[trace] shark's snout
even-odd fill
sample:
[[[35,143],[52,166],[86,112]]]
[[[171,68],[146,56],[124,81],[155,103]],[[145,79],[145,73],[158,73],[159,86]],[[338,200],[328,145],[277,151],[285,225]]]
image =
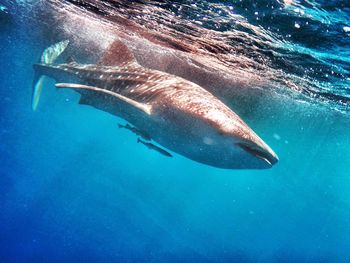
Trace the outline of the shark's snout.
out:
[[[264,144],[265,145],[252,144],[251,142],[250,144],[246,143],[238,143],[237,145],[245,151],[252,155],[260,160],[261,160],[261,166],[268,168],[272,167],[274,165],[279,161],[278,157],[274,151],[268,146]]]

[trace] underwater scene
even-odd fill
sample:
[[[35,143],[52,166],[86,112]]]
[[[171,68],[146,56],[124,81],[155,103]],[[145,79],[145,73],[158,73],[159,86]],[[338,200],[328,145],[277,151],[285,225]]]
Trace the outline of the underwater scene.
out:
[[[350,2],[345,0],[229,0],[178,1],[76,0],[0,0],[0,262],[350,262]]]

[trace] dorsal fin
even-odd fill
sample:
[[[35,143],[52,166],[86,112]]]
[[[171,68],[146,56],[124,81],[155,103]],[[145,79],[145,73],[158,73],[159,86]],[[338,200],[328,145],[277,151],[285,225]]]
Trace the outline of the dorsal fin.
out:
[[[133,54],[130,50],[122,41],[118,40],[117,40],[112,43],[104,54],[103,58],[99,61],[98,65],[111,66],[123,66],[130,63],[135,62],[136,62],[135,58]]]

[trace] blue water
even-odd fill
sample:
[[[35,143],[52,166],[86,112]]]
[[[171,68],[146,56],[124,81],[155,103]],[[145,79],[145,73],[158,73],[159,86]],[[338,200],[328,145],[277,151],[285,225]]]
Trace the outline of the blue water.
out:
[[[350,262],[350,121],[348,100],[350,92],[349,70],[350,34],[346,28],[350,23],[350,7],[347,1],[297,1],[286,7],[279,1],[221,1],[203,2],[211,8],[187,1],[182,10],[170,4],[163,6],[185,19],[204,18],[203,12],[216,6],[200,26],[224,32],[231,24],[225,20],[225,10],[230,10],[246,19],[248,24],[262,26],[280,45],[276,50],[286,57],[271,59],[271,68],[280,68],[289,74],[305,78],[313,84],[306,100],[285,96],[280,106],[265,110],[261,103],[247,121],[278,154],[281,161],[270,170],[223,170],[196,163],[178,155],[173,158],[166,158],[137,144],[135,136],[117,126],[122,120],[106,113],[77,103],[79,96],[72,91],[56,91],[51,82],[46,84],[38,112],[31,111],[32,64],[38,61],[41,51],[55,40],[37,25],[42,22],[31,19],[34,1],[2,1],[8,9],[0,14],[0,196],[0,262],[261,262]],[[332,94],[328,96],[311,96],[320,93]]]

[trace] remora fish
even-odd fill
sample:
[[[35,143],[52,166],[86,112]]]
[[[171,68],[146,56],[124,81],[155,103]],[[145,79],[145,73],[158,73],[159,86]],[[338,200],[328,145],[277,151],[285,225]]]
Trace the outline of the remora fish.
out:
[[[156,151],[163,155],[168,157],[172,157],[172,155],[168,152],[161,148],[157,146],[152,143],[146,142],[142,140],[139,137],[137,140],[137,143],[140,143],[144,145],[148,148]]]
[[[143,139],[147,140],[151,140],[151,137],[147,134],[144,132],[136,128],[131,126],[132,125],[126,124],[127,125],[118,124],[119,129],[120,128],[123,128],[129,130],[135,134],[142,137]]]
[[[35,64],[36,77],[34,84],[33,104],[37,105],[40,93],[36,83],[44,75],[51,77],[57,81],[56,87],[76,89],[81,95],[80,104],[85,104],[121,117],[139,129],[146,132],[153,139],[162,146],[198,162],[221,168],[232,169],[259,169],[270,168],[279,160],[271,148],[262,141],[231,109],[210,93],[196,84],[179,77],[155,70],[146,69],[136,63],[132,54],[124,44],[116,41],[98,65],[83,65],[75,63],[61,64],[52,64],[57,56],[64,50],[67,42],[61,42],[45,50],[42,57],[48,56],[48,59],[39,64]]]

